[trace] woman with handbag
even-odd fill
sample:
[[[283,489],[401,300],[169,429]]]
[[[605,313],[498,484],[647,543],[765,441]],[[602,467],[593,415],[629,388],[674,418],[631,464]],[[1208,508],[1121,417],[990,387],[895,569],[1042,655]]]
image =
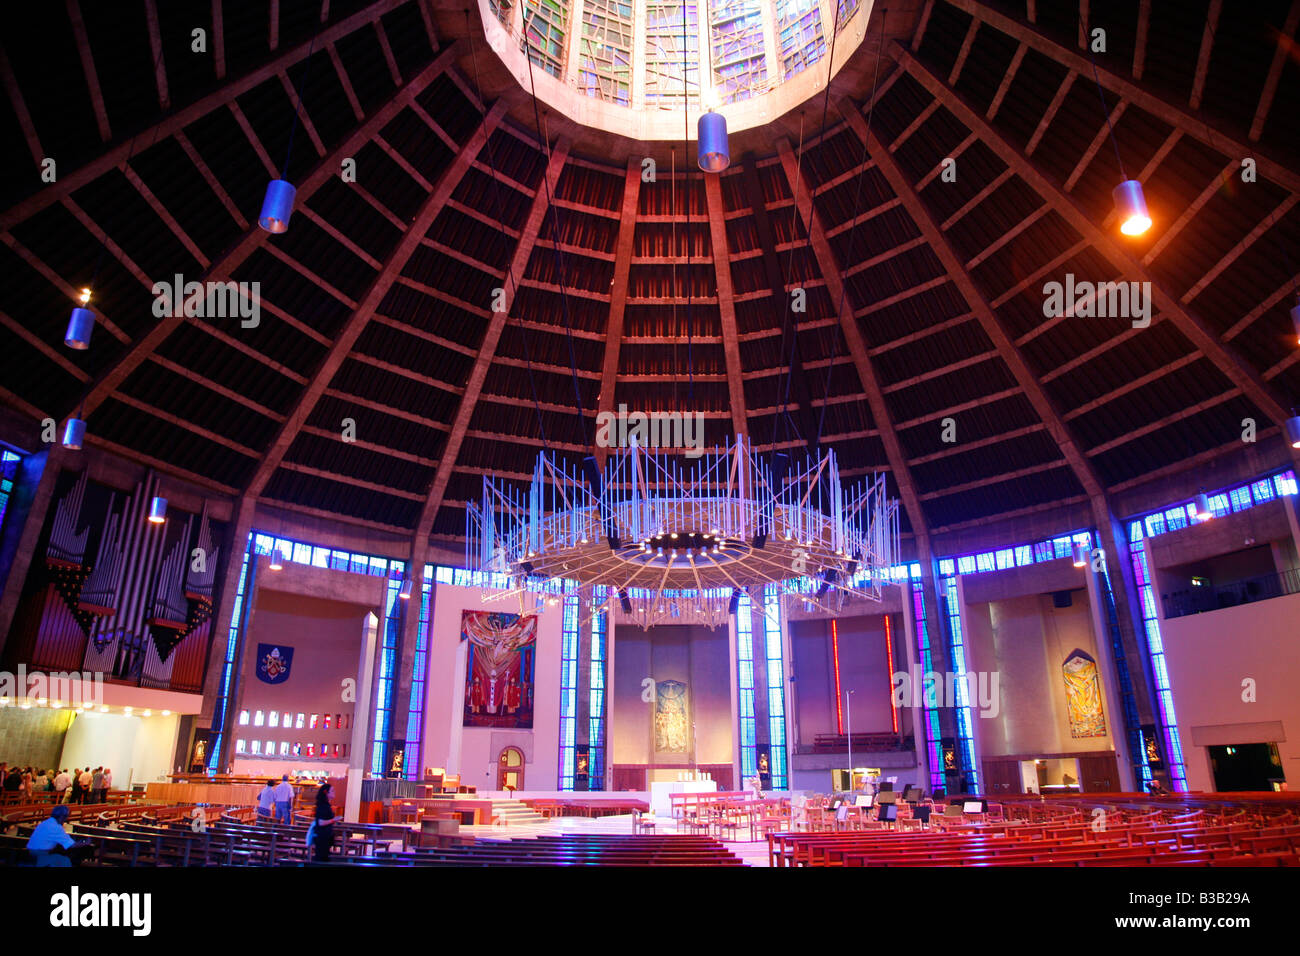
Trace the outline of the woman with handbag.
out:
[[[333,822],[336,816],[329,802],[332,786],[329,782],[323,782],[317,793],[313,826],[315,851],[314,860],[321,862],[328,862],[334,839],[334,829]]]

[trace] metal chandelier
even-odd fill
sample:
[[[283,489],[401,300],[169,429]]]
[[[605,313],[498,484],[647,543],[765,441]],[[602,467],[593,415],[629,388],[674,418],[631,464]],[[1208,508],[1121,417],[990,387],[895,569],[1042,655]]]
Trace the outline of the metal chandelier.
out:
[[[892,565],[898,560],[899,502],[887,497],[884,475],[876,474],[848,487],[842,484],[834,450],[823,450],[777,476],[741,435],[728,445],[690,460],[670,451],[646,451],[635,441],[611,452],[603,468],[570,469],[546,452],[539,453],[529,485],[524,489],[492,476],[483,478],[482,500],[467,507],[467,567],[503,577],[509,586],[483,594],[486,600],[518,598],[524,610],[554,590],[545,583],[574,582],[558,590],[579,595],[584,619],[602,608],[644,628],[666,623],[724,624],[743,591],[760,604],[764,588],[775,585],[779,593],[832,612],[853,597],[879,602]]]

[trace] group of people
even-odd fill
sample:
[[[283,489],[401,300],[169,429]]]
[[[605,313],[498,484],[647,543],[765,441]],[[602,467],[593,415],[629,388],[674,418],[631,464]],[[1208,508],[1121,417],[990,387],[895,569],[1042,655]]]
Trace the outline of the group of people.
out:
[[[334,830],[333,825],[336,814],[329,803],[333,785],[324,781],[317,792],[313,823],[308,836],[308,845],[314,845],[315,859],[319,861],[327,861],[334,842]],[[267,780],[265,787],[259,792],[256,813],[259,818],[285,823],[292,823],[292,807],[294,799],[294,790],[287,774],[283,774],[278,784],[274,779]]]
[[[80,846],[65,830],[70,811],[66,805],[58,804],[51,808],[50,816],[36,827],[29,838],[27,848],[38,866],[71,866],[73,861],[69,852]],[[308,831],[307,842],[314,850],[314,860],[328,863],[334,840],[334,823],[337,815],[330,803],[332,785],[325,781],[317,791],[313,821]],[[290,822],[294,791],[286,773],[279,783],[270,779],[259,796],[257,812],[259,817],[270,820],[272,807],[277,821]],[[195,833],[204,833],[207,829],[207,813],[203,807],[195,806],[191,812],[190,829]],[[279,799],[286,792],[287,799]]]
[[[0,784],[6,793],[18,793],[20,801],[27,799],[37,799],[36,794],[54,792],[58,803],[105,803],[107,794],[112,787],[111,769],[105,767],[87,768],[75,768],[71,773],[66,769],[58,771],[52,768],[44,770],[31,767],[10,766],[5,762],[0,762]]]

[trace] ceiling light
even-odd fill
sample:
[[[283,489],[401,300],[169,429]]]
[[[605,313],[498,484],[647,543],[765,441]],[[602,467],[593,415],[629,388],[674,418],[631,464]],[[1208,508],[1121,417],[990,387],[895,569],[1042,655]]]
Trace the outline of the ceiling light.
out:
[[[268,184],[258,222],[260,227],[269,233],[278,234],[287,231],[294,204],[297,189],[285,180],[275,179]]]
[[[1292,448],[1300,449],[1300,415],[1289,417],[1284,423],[1284,432],[1288,441]]]
[[[160,496],[154,496],[151,501],[147,520],[151,523],[156,524],[162,524],[165,522],[167,506],[167,499]]]
[[[700,169],[707,173],[720,173],[728,168],[730,160],[726,121],[722,114],[710,111],[700,115],[697,126],[698,144],[698,162]]]
[[[269,567],[273,571],[279,571],[283,569],[283,563],[285,559],[282,551],[278,548],[273,550]]]
[[[1196,520],[1200,522],[1211,520],[1214,516],[1208,497],[1204,492],[1200,492],[1197,496],[1193,504]]]
[[[1082,568],[1086,566],[1088,562],[1088,549],[1083,543],[1075,542],[1073,550],[1073,565],[1077,568]]]
[[[91,337],[94,327],[94,312],[83,306],[90,300],[90,289],[86,288],[81,291],[80,301],[84,304],[73,308],[65,334],[65,345],[69,348],[76,350],[84,350],[89,348]]]
[[[1126,180],[1113,190],[1116,212],[1120,222],[1120,230],[1124,235],[1135,236],[1145,233],[1150,227],[1152,223],[1147,207],[1141,183],[1136,180]]]
[[[70,418],[65,427],[62,444],[66,448],[72,450],[78,450],[82,448],[87,424],[83,420],[76,418]]]

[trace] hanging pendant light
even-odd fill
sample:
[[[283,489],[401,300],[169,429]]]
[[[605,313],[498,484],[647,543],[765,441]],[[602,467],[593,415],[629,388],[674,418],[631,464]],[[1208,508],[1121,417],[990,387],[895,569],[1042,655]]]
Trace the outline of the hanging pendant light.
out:
[[[1141,183],[1137,180],[1126,180],[1113,190],[1116,213],[1119,219],[1121,232],[1126,235],[1135,236],[1143,234],[1150,228],[1152,221],[1148,211]]]
[[[151,501],[147,520],[153,524],[163,524],[166,518],[167,504],[167,499],[160,496],[154,496]]]
[[[85,421],[77,418],[70,418],[65,427],[62,444],[66,448],[72,450],[78,450],[82,449],[86,426]]]
[[[283,569],[284,563],[284,553],[280,548],[275,548],[272,553],[269,569],[273,571],[279,571]]]
[[[1114,133],[1110,112],[1095,63],[1091,62],[1094,78],[1111,142],[1114,149],[1122,181],[1112,192],[1121,233],[1128,236],[1137,236],[1146,232],[1153,223],[1148,211],[1142,186],[1138,180],[1128,178]]]
[[[282,179],[271,180],[268,185],[258,222],[260,227],[270,233],[277,234],[287,231],[294,204],[296,190],[294,186]]]
[[[296,188],[283,177],[287,176],[291,158],[294,139],[301,109],[303,90],[309,77],[314,47],[317,37],[313,37],[307,56],[303,81],[296,90],[297,99],[281,178],[273,180],[268,184],[258,221],[260,227],[269,233],[278,234],[287,231],[294,206]]]
[[[698,142],[698,162],[700,169],[707,173],[720,173],[729,167],[730,157],[726,121],[724,116],[711,110],[700,116],[697,124]]]
[[[1300,344],[1300,300],[1296,305],[1291,308],[1290,315],[1297,338],[1297,343]]]
[[[1208,497],[1205,492],[1200,492],[1194,501],[1195,517],[1198,522],[1204,522],[1212,519],[1214,516]]]
[[[1077,568],[1082,568],[1086,566],[1088,562],[1088,547],[1081,543],[1075,542],[1073,550],[1073,565]]]
[[[1291,447],[1300,449],[1300,415],[1293,415],[1284,422],[1284,432],[1287,440]]]
[[[75,307],[72,311],[65,336],[65,345],[69,348],[76,350],[84,350],[89,348],[90,341],[94,326],[94,313],[85,306],[89,303],[92,291],[88,288],[82,288],[79,298],[82,306]]]
[[[399,599],[404,600],[410,600],[412,592],[412,582],[410,576],[408,575],[403,577],[399,593]]]

